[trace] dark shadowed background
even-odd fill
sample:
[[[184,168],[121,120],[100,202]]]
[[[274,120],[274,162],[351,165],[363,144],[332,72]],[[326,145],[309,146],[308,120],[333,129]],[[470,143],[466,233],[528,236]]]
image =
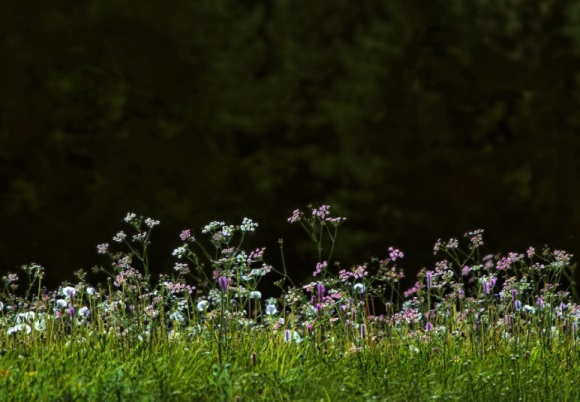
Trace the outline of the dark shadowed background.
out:
[[[107,262],[96,254],[96,244],[108,241],[123,226],[122,219],[128,211],[162,220],[152,239],[153,272],[170,272],[173,262],[171,251],[180,244],[179,233],[184,228],[198,229],[215,218],[238,224],[247,215],[260,223],[259,231],[249,240],[252,246],[268,246],[268,261],[279,268],[278,238],[284,238],[289,268],[298,280],[314,270],[315,254],[300,229],[285,222],[294,209],[329,203],[337,215],[349,217],[340,232],[336,257],[345,266],[387,256],[387,246],[400,247],[407,255],[402,265],[411,277],[422,266],[433,266],[432,244],[439,238],[460,237],[468,230],[483,228],[488,252],[524,251],[528,246],[560,248],[580,255],[580,2],[571,0],[501,1],[432,0],[427,2],[358,0],[174,1],[123,1],[103,0],[44,2],[0,1],[0,272],[16,272],[23,263],[36,262],[46,267],[49,286],[71,278],[74,270]]]

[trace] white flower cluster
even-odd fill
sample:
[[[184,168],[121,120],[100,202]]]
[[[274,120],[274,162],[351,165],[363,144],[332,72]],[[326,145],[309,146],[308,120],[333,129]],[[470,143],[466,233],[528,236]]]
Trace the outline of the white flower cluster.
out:
[[[129,223],[133,221],[136,217],[136,214],[134,213],[127,213],[126,217],[124,219],[125,222]]]
[[[235,227],[232,225],[223,225],[221,230],[221,234],[225,237],[231,237],[235,230]]]
[[[243,218],[242,224],[240,226],[240,230],[243,232],[253,232],[258,226],[258,224],[248,218]]]
[[[178,257],[176,258],[180,258],[187,253],[187,249],[183,246],[182,246],[180,247],[179,247],[174,250],[173,249],[172,255]]]
[[[123,231],[119,231],[113,238],[113,239],[115,242],[119,242],[119,243],[126,239],[126,235]]]
[[[202,233],[209,233],[214,231],[218,228],[225,226],[225,223],[220,221],[215,221],[211,222],[202,229]]]
[[[146,218],[145,221],[145,225],[150,228],[152,228],[160,224],[160,221],[158,220],[154,220],[151,218]]]

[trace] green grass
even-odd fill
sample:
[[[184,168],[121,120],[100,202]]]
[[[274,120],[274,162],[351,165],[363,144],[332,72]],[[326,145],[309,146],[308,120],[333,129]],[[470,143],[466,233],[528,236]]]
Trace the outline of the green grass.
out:
[[[571,256],[560,250],[537,253],[531,248],[524,254],[479,257],[482,241],[480,230],[466,234],[469,244],[465,253],[460,250],[455,239],[437,242],[436,252],[445,256],[432,271],[422,270],[414,287],[402,294],[399,287],[403,272],[397,265],[404,255],[398,250],[389,247],[388,257],[346,269],[329,264],[341,218],[330,218],[327,207],[306,215],[296,211],[290,221],[302,223],[320,255],[314,270],[316,281],[297,287],[287,275],[282,253],[281,296],[263,301],[257,287],[260,278],[275,269],[264,262],[261,250],[242,252],[243,237],[256,227],[247,221],[236,227],[214,222],[203,229],[214,249],[211,253],[188,233],[180,236],[184,243],[173,253],[178,260],[173,276],[164,275],[152,285],[146,257],[150,232],[157,223],[130,215],[126,219],[140,235],[132,241],[117,233],[116,240],[129,246],[129,253],[112,252],[108,245],[99,245],[99,252],[110,257],[111,267],[98,269],[111,275],[107,284],[94,290],[80,271],[78,284],[51,291],[42,288],[43,268],[36,264],[25,266],[26,281],[13,274],[5,276],[0,309],[0,401],[453,401],[580,401],[579,336],[580,307],[572,301],[571,289],[560,285],[562,277],[572,276]]]
[[[366,342],[359,351],[353,351],[350,344],[332,333],[323,346],[314,340],[304,339],[300,344],[283,342],[283,335],[262,331],[238,337],[232,332],[231,349],[224,360],[229,362],[220,367],[215,342],[211,339],[184,336],[172,339],[162,338],[143,341],[121,338],[115,334],[104,335],[88,334],[59,338],[53,342],[30,345],[31,339],[4,339],[2,345],[7,351],[1,359],[0,386],[0,399],[4,401],[62,400],[102,401],[107,400],[177,401],[186,400],[343,401],[377,400],[394,401],[450,400],[553,400],[580,400],[580,371],[578,367],[578,351],[574,341],[564,337],[545,347],[535,344],[523,349],[517,340],[492,339],[486,344],[459,336],[434,335],[428,341],[410,343],[396,337],[387,337],[378,342]],[[473,355],[473,347],[486,349]]]

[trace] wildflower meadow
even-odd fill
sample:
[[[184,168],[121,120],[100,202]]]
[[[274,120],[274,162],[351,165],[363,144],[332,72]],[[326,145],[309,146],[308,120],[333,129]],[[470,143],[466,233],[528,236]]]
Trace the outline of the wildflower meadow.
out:
[[[287,223],[302,227],[317,252],[309,282],[296,284],[288,273],[282,241],[277,267],[265,261],[265,248],[245,249],[245,239],[258,229],[258,223],[246,217],[237,225],[214,221],[197,231],[188,228],[175,236],[173,272],[153,278],[148,258],[152,233],[161,222],[129,213],[124,220],[127,227],[113,236],[111,242],[98,245],[96,251],[106,262],[94,269],[107,278],[102,284],[90,284],[86,272],[78,271],[74,283],[63,283],[57,290],[43,287],[44,267],[33,263],[22,267],[22,271],[4,275],[0,297],[0,401],[453,401],[580,401],[579,333],[580,306],[575,303],[572,256],[563,250],[529,249],[502,255],[484,252],[483,230],[474,230],[457,239],[437,240],[433,250],[438,260],[433,267],[421,269],[412,287],[403,287],[405,254],[400,249],[385,246],[385,255],[345,268],[332,259],[343,218],[332,216],[329,205],[294,211]],[[277,297],[263,297],[263,277],[274,274]]]

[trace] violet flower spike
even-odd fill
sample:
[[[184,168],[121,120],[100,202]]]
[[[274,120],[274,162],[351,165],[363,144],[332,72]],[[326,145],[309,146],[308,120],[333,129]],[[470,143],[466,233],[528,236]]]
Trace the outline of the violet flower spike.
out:
[[[323,301],[324,294],[325,292],[325,288],[323,284],[322,283],[318,283],[316,287],[317,291],[317,293],[318,301],[321,302]]]
[[[218,285],[224,293],[227,292],[228,284],[228,280],[226,277],[222,276],[218,278]]]
[[[359,334],[361,339],[364,339],[366,334],[365,325],[366,324],[361,324],[359,330]]]

